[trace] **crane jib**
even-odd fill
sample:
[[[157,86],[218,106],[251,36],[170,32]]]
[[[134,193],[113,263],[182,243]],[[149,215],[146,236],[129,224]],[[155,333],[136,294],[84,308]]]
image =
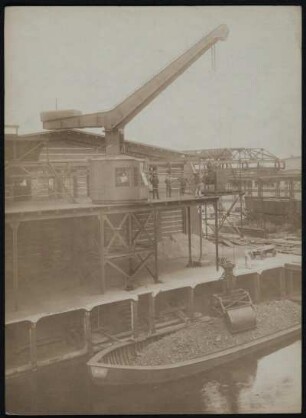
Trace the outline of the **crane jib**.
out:
[[[198,59],[208,50],[214,46],[220,40],[224,40],[228,37],[229,30],[226,25],[221,25],[200,40],[168,65],[156,75],[130,95],[118,105],[109,111],[83,115],[79,112],[75,111],[42,112],[41,117],[44,129],[68,129],[79,128],[104,127],[107,132],[121,130],[156,97],[183,73]]]

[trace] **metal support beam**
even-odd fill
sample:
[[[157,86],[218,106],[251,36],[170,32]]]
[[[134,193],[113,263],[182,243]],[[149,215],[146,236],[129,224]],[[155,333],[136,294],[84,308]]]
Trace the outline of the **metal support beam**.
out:
[[[15,311],[17,311],[19,307],[19,290],[18,269],[18,230],[20,223],[18,222],[13,222],[15,223],[10,223],[10,225],[12,229],[12,248],[13,254],[12,253],[13,264],[13,289],[14,307]]]
[[[101,212],[98,219],[99,219],[100,239],[100,264],[101,272],[100,283],[101,293],[104,294],[106,289],[105,265],[105,249],[104,236],[105,232],[104,225],[105,217],[102,212]]]
[[[230,207],[223,216],[220,222],[219,226],[219,230],[220,232],[222,228],[224,223],[228,218],[231,213],[231,212],[238,200],[240,195],[237,195],[232,203],[231,203]],[[241,200],[240,203],[241,205]]]

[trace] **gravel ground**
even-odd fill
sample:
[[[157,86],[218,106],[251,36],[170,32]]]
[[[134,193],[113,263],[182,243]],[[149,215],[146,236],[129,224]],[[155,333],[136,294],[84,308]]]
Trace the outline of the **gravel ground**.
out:
[[[252,340],[286,328],[293,325],[301,322],[301,306],[289,300],[284,300],[280,301],[272,301],[255,306],[257,321],[257,326],[255,329],[232,335],[227,329],[222,318],[210,317],[202,317],[196,322],[185,328],[165,337],[158,341],[152,343],[141,352],[133,362],[134,365],[151,366],[170,364],[195,358],[240,344],[252,341]]]

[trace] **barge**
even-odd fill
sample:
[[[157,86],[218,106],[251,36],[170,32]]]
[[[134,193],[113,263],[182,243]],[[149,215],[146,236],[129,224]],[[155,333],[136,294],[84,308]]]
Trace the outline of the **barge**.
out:
[[[274,346],[288,340],[300,337],[301,333],[301,325],[296,325],[283,330],[257,339],[247,343],[242,344],[209,354],[202,357],[186,361],[160,366],[136,366],[131,364],[136,355],[152,342],[163,337],[165,334],[156,335],[143,341],[125,343],[121,343],[114,347],[108,348],[99,352],[87,363],[91,377],[94,383],[98,385],[119,385],[156,384],[183,378],[209,370],[215,367],[267,348]]]

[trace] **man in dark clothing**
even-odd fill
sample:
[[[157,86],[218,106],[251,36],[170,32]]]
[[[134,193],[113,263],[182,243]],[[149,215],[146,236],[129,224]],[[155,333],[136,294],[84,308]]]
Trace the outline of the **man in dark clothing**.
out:
[[[154,172],[152,176],[152,180],[151,181],[153,189],[153,199],[159,199],[159,192],[158,188],[159,182],[158,176],[156,172]]]
[[[172,189],[170,173],[168,173],[165,179],[166,187],[166,195],[167,199],[169,196],[171,199],[171,195]]]
[[[180,177],[180,193],[182,197],[185,193],[187,181],[185,177],[181,176],[183,177]]]

